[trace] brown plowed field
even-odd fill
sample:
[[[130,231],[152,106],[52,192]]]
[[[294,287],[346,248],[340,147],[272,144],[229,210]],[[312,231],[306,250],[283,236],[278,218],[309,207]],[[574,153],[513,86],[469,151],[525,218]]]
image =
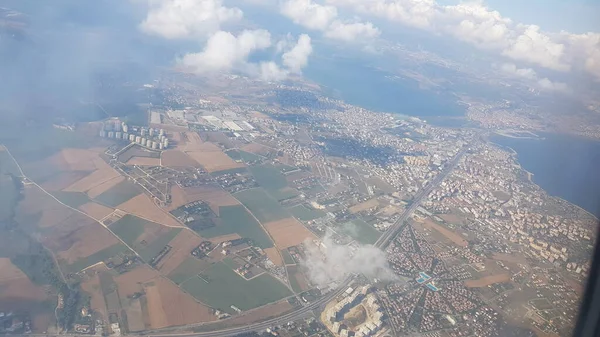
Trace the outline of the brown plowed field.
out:
[[[197,167],[200,165],[185,153],[178,150],[167,150],[162,152],[161,156],[161,160],[162,166],[171,167]]]
[[[161,262],[158,264],[157,269],[164,275],[168,275],[183,262],[186,258],[190,256],[192,250],[198,246],[202,241],[204,240],[188,230],[182,230],[169,244],[172,248],[167,257],[163,258]]]
[[[183,325],[217,320],[211,313],[209,308],[195,301],[190,295],[185,293],[165,278],[161,277],[145,284],[146,295],[151,328],[156,329],[176,325]]]
[[[117,283],[119,295],[122,299],[132,295],[137,292],[143,292],[143,284],[152,280],[160,276],[160,274],[155,270],[146,265],[140,265],[134,269],[118,276],[114,277],[114,281]]]
[[[93,202],[89,202],[79,207],[79,209],[91,217],[97,220],[99,220],[105,217],[110,214],[114,211],[113,209]]]
[[[188,155],[206,169],[209,173],[231,169],[244,167],[244,164],[236,162],[223,152],[217,147],[217,150],[207,151],[185,151]]]
[[[461,235],[436,223],[428,218],[424,220],[423,225],[425,227],[434,229],[443,235],[449,240],[461,247],[468,247],[468,241],[464,239]]]
[[[119,209],[132,214],[167,226],[178,227],[184,227],[177,220],[158,206],[145,194],[139,194],[139,195],[118,206],[117,209]]]
[[[287,218],[284,219],[267,223],[264,226],[272,237],[276,245],[279,249],[283,249],[297,245],[303,242],[308,238],[315,238],[315,235],[294,218]]]
[[[162,161],[158,158],[144,157],[136,157],[134,156],[125,163],[128,165],[151,166],[160,166]]]
[[[63,191],[70,192],[86,192],[97,186],[98,186],[110,180],[120,176],[120,174],[113,169],[107,165],[108,166],[96,170],[90,174],[83,178],[75,182],[71,185],[65,188]]]
[[[58,238],[59,247],[70,247],[66,250],[56,252],[58,257],[65,260],[67,263],[71,264],[78,260],[89,256],[95,253],[118,243],[120,241],[112,235],[108,230],[96,222],[89,222],[88,220],[86,226]]]
[[[44,189],[50,191],[60,191],[67,187],[71,185],[75,182],[89,175],[91,173],[88,171],[67,171],[54,176],[46,181],[45,181],[39,185]]]
[[[278,249],[274,247],[270,248],[263,249],[269,259],[276,265],[279,266],[283,266],[284,262],[280,254]]]
[[[122,176],[118,176],[118,177],[113,178],[102,183],[94,187],[87,191],[88,196],[93,199],[120,183],[126,179]]]

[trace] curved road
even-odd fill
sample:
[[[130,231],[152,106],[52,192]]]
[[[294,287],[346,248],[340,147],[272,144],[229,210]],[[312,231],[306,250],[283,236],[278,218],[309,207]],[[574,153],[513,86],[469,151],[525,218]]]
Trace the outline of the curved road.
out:
[[[352,277],[348,277],[338,288],[337,290],[297,310],[269,320],[245,326],[213,331],[188,334],[171,334],[149,333],[144,335],[153,337],[168,336],[175,337],[179,336],[198,337],[227,337],[249,332],[265,330],[265,329],[309,316],[312,310],[318,309],[345,291],[353,279]],[[469,146],[465,145],[459,152],[444,168],[438,175],[416,194],[411,204],[396,221],[379,239],[374,245],[380,248],[384,248],[392,240],[402,227],[405,222],[420,205],[424,198],[432,192],[454,169],[467,150]]]

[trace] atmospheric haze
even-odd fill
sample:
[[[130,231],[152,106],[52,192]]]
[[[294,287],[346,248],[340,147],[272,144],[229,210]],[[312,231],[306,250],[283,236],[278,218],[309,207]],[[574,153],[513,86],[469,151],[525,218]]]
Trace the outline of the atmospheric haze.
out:
[[[351,246],[338,244],[334,241],[332,232],[328,231],[324,237],[320,246],[309,240],[305,242],[307,248],[305,258],[301,261],[301,265],[307,270],[307,274],[311,282],[320,287],[326,286],[332,282],[338,282],[343,280],[347,276],[351,274],[362,274],[369,278],[375,278],[385,281],[396,281],[398,278],[389,267],[386,254],[378,248],[372,245],[359,245],[357,249]]]

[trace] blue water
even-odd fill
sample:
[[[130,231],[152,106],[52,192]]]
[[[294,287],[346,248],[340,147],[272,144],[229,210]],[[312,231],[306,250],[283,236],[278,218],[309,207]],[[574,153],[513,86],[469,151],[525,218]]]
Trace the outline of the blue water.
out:
[[[599,217],[600,213],[600,142],[573,136],[542,134],[543,139],[519,139],[500,136],[492,136],[492,141],[504,146],[508,146],[517,152],[519,162],[523,168],[534,174],[533,181],[544,189],[551,195],[565,199]]]
[[[395,79],[387,78],[388,73],[371,66],[368,59],[358,57],[330,56],[319,56],[315,55],[304,72],[305,77],[325,87],[326,93],[347,103],[375,111],[396,113],[424,118],[436,116],[453,117],[460,117],[464,115],[464,108],[458,105],[456,97],[445,91],[436,92],[419,88],[419,84],[411,79]]]

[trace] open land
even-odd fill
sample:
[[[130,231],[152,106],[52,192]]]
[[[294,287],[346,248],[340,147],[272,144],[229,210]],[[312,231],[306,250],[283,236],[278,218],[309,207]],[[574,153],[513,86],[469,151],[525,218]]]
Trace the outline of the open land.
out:
[[[363,202],[350,207],[349,209],[352,214],[358,213],[379,206],[379,203],[376,198],[374,198]]]
[[[68,192],[86,192],[97,186],[98,186],[110,180],[120,176],[118,172],[117,172],[107,164],[106,165],[94,171],[88,175],[78,180],[72,184],[62,190]]]
[[[469,280],[465,281],[465,286],[469,288],[479,288],[486,287],[493,284],[505,282],[509,282],[510,280],[510,275],[508,274],[500,274],[496,275],[492,275],[484,277],[474,280]]]
[[[118,176],[99,184],[88,190],[86,194],[92,199],[93,199],[112,189],[114,187],[125,181],[125,178],[122,176]]]
[[[79,207],[79,211],[80,210],[89,216],[97,220],[100,220],[112,213],[114,210],[111,208],[93,202],[89,202]]]
[[[230,307],[233,305],[242,310],[247,310],[279,300],[292,294],[285,286],[268,274],[263,274],[250,280],[246,280],[234,272],[230,267],[223,263],[219,262],[214,264],[208,269],[201,273],[201,277],[193,277],[182,284],[182,288],[202,302],[212,307],[218,308],[231,313],[235,311]]]
[[[172,191],[173,197],[172,205],[168,210],[172,210],[182,205],[196,201],[202,200],[208,203],[213,211],[218,215],[220,206],[229,206],[238,205],[239,201],[226,191],[224,191],[220,186],[216,185],[205,185],[197,187],[192,187],[184,188],[178,191],[179,187],[173,187]],[[177,206],[181,201],[179,200],[185,200],[183,204]],[[176,193],[180,193],[183,192],[183,196],[179,195],[175,196]],[[175,202],[177,197],[177,205]]]
[[[301,204],[290,208],[288,208],[288,210],[293,216],[302,221],[308,221],[320,218],[321,217],[325,216],[325,212],[321,210],[312,209]]]
[[[215,172],[232,169],[244,167],[244,165],[233,160],[219,148],[215,146],[215,148],[210,149],[210,148],[203,151],[186,151],[186,154],[194,160],[203,167],[210,173]]]
[[[161,158],[143,157],[135,156],[127,160],[126,164],[128,165],[149,166],[160,166],[161,164]]]
[[[168,274],[168,278],[177,284],[180,284],[189,279],[197,275],[211,265],[207,260],[201,260],[189,255],[185,259]]]
[[[252,174],[260,186],[266,190],[271,196],[277,200],[285,200],[296,196],[300,194],[299,191],[289,187],[286,178],[277,167],[270,165],[262,165],[258,166],[253,166],[249,167]]]
[[[300,293],[309,290],[310,288],[308,281],[302,272],[301,272],[299,267],[294,265],[288,265],[287,268],[289,280],[292,287],[295,293]]]
[[[357,219],[347,223],[340,226],[342,232],[348,235],[353,238],[357,241],[363,244],[374,244],[378,240],[382,233],[361,219]]]
[[[313,239],[317,237],[304,226],[304,225],[293,218],[287,218],[281,220],[270,222],[264,225],[267,230],[275,242],[278,248],[283,249],[301,244],[303,242],[308,239]]]
[[[465,247],[468,246],[468,242],[464,238],[458,234],[434,222],[433,220],[428,218],[421,222],[424,227],[434,229],[444,235],[448,239],[455,244],[461,247]]]

